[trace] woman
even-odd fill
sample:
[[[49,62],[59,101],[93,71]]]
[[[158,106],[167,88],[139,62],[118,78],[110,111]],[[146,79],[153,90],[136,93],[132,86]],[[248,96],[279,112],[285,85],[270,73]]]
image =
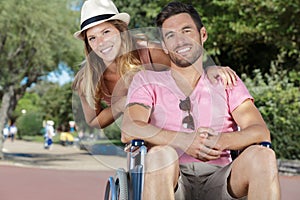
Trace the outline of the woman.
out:
[[[156,63],[155,67],[169,66],[169,60],[157,43],[152,43],[145,48],[137,39],[132,37],[128,30],[128,24],[130,20],[130,16],[126,13],[119,13],[112,1],[108,0],[87,0],[83,5],[81,12],[81,30],[74,34],[75,37],[84,41],[86,61],[81,65],[83,66],[75,77],[72,88],[77,91],[80,98],[86,122],[89,126],[97,128],[104,128],[112,123],[123,113],[124,109],[128,86],[133,75],[144,67],[157,70],[152,63]],[[235,73],[229,68],[216,68],[212,67],[207,73],[214,79],[217,75],[221,76],[226,83],[230,83],[235,81]]]

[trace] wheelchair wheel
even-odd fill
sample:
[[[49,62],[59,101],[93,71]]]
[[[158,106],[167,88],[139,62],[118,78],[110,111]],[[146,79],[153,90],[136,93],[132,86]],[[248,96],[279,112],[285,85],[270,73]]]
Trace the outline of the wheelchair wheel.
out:
[[[108,179],[106,187],[104,200],[117,200],[116,190],[115,186],[115,182],[113,178],[114,177],[109,177],[109,179]]]
[[[123,169],[121,168],[117,170],[115,177],[115,183],[116,195],[118,200],[128,200],[129,198],[128,183],[128,179],[126,171]]]

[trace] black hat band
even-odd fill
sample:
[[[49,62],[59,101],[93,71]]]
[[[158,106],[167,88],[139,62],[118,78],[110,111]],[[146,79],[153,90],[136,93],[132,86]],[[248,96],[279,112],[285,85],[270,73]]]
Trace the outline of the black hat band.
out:
[[[101,15],[95,16],[84,21],[81,25],[81,29],[82,31],[84,27],[92,23],[103,20],[107,19],[115,15],[116,14],[103,14],[105,15]]]

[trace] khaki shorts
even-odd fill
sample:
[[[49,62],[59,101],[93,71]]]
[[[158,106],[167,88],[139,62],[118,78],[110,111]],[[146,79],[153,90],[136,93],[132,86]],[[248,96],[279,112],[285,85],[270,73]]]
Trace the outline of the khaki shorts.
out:
[[[175,199],[178,200],[235,200],[228,192],[227,187],[227,180],[230,174],[232,164],[227,165],[223,167],[209,164],[201,162],[196,162],[194,163],[180,164],[180,175],[178,183],[178,187],[175,193]],[[248,198],[244,197],[243,200]]]

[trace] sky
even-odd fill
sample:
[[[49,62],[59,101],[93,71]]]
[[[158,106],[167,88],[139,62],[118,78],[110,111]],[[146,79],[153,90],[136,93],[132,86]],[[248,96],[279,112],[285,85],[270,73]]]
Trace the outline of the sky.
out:
[[[56,82],[60,84],[60,85],[64,85],[64,84],[72,81],[73,79],[74,78],[70,76],[66,70],[62,70],[61,73],[51,72],[47,77],[48,80],[52,82]]]
[[[60,63],[57,70],[54,71],[49,73],[46,78],[50,81],[53,82],[61,84],[59,85],[65,85],[63,84],[68,83],[72,81],[73,81],[72,71],[71,71],[69,67],[62,63]]]

